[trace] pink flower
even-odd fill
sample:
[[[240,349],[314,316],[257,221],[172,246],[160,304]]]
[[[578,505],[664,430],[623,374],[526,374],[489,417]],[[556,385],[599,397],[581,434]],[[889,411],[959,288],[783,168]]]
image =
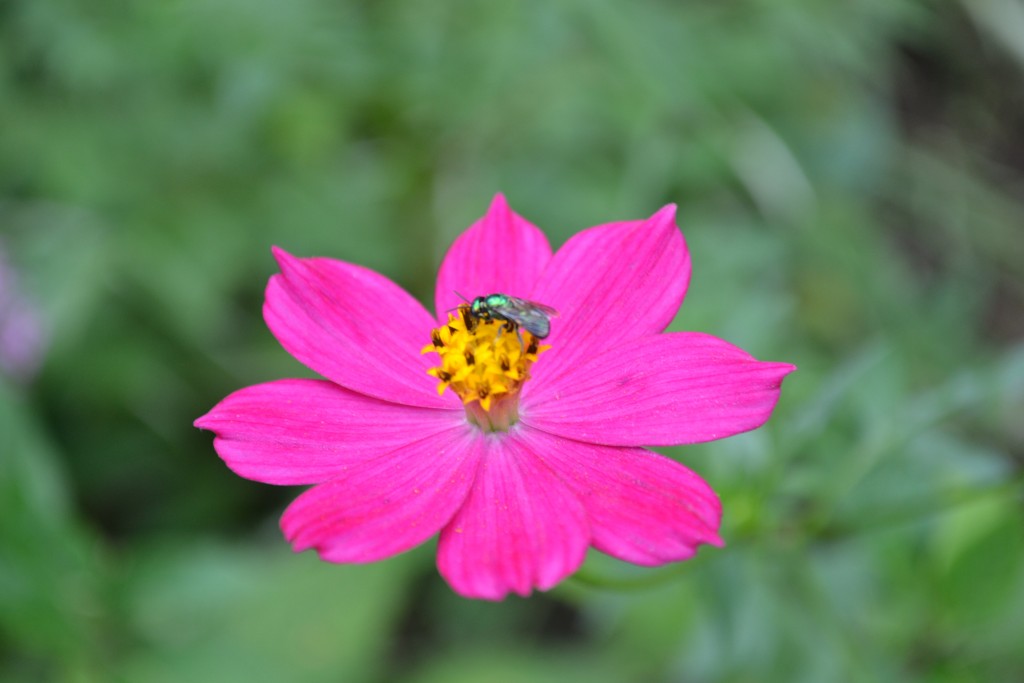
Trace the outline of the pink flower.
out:
[[[702,333],[662,333],[680,307],[690,278],[690,258],[670,205],[648,219],[597,226],[575,235],[554,255],[541,231],[513,212],[499,194],[485,216],[455,241],[439,270],[435,299],[437,318],[390,280],[363,267],[326,258],[301,259],[275,248],[281,271],[267,284],[265,322],[287,351],[327,380],[286,379],[248,387],[230,395],[194,424],[214,432],[216,452],[239,476],[278,485],[313,484],[286,509],[280,525],[296,551],[313,548],[329,562],[373,562],[410,549],[440,532],[436,561],[441,575],[463,596],[496,600],[550,588],[580,567],[589,546],[628,562],[648,566],[689,559],[701,544],[719,545],[720,503],[705,481],[676,462],[642,448],[708,441],[755,429],[769,418],[791,364],[761,362],[724,341]],[[456,292],[472,297],[501,293],[546,304],[560,311],[542,348],[529,332],[470,314]]]

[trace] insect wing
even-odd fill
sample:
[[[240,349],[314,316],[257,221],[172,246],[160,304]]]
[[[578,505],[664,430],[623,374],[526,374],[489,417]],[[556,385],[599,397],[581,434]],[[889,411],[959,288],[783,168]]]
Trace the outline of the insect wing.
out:
[[[555,309],[538,303],[512,297],[507,297],[507,304],[501,307],[500,314],[528,331],[536,337],[540,339],[546,338],[550,332],[550,317],[558,315]]]
[[[557,317],[559,314],[557,310],[549,306],[535,302],[525,302],[538,309],[550,317]]]
[[[517,297],[505,296],[508,301],[507,307],[517,310],[529,310],[534,309],[550,317],[557,317],[559,314],[557,310],[547,305],[532,301],[516,298]]]

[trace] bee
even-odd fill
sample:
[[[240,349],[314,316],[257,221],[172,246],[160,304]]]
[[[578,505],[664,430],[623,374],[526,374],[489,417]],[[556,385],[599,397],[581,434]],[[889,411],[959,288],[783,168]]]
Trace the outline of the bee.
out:
[[[502,320],[510,325],[510,331],[514,329],[519,335],[518,328],[525,329],[538,339],[545,339],[550,333],[550,318],[559,315],[556,310],[546,305],[498,293],[485,296],[478,296],[471,301],[459,294],[469,306],[469,315],[482,320]]]

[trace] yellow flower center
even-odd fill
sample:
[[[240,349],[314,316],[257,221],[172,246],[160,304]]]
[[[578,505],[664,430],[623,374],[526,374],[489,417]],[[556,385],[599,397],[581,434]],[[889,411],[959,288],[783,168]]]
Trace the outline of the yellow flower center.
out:
[[[469,305],[459,306],[457,315],[450,313],[448,323],[432,331],[432,343],[423,348],[422,353],[437,353],[440,358],[439,366],[426,371],[439,380],[438,389],[439,394],[449,387],[460,397],[472,422],[486,431],[505,431],[518,420],[518,393],[524,382],[530,377],[529,368],[541,352],[547,350],[550,346],[539,346],[538,340],[529,332],[509,322],[493,319],[485,319],[472,315]]]

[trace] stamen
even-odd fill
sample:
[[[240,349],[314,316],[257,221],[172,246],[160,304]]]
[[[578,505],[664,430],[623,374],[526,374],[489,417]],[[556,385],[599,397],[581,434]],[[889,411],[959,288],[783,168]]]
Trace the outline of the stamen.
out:
[[[438,394],[450,387],[462,400],[470,421],[486,431],[505,431],[518,420],[518,396],[523,383],[530,378],[529,369],[539,354],[551,347],[541,346],[532,334],[509,321],[479,317],[472,314],[469,306],[465,304],[458,307],[458,316],[450,313],[448,323],[432,331],[430,344],[423,348],[422,353],[438,353],[440,364],[427,372],[439,380]]]

